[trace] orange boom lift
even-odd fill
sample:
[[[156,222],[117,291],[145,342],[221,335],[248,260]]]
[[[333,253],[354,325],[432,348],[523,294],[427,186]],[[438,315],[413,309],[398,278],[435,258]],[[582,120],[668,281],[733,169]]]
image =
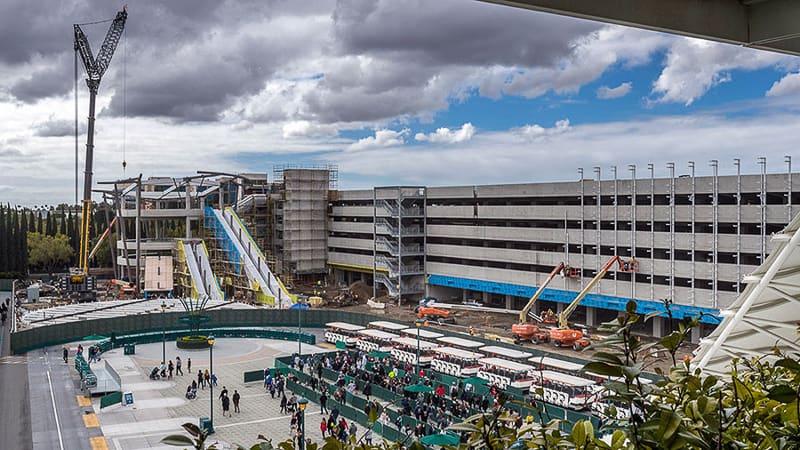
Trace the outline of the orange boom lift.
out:
[[[577,351],[582,349],[589,345],[589,339],[584,337],[583,331],[569,328],[568,319],[575,310],[581,301],[608,272],[612,268],[614,264],[618,265],[617,271],[632,273],[638,272],[638,262],[633,259],[625,260],[618,256],[613,256],[608,261],[579,293],[571,303],[558,315],[558,328],[551,329],[549,332],[549,337],[555,347],[570,346]]]

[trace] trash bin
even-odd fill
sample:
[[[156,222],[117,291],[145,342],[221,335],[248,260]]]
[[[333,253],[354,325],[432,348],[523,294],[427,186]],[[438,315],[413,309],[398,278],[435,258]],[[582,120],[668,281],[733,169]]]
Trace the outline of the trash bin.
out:
[[[199,426],[201,430],[205,430],[209,432],[209,433],[213,433],[213,427],[211,421],[209,417],[200,417],[199,422]]]
[[[125,345],[124,346],[124,355],[134,355],[135,353],[135,345],[133,344],[127,344]]]

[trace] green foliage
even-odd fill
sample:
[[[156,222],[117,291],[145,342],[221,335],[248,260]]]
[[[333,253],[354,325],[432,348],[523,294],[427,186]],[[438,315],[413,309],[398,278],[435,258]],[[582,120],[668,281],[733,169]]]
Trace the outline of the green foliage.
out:
[[[54,237],[37,233],[28,233],[28,249],[29,253],[28,260],[32,267],[48,272],[52,272],[64,269],[72,259],[73,253],[73,249],[70,247],[68,238],[64,235],[59,234]]]
[[[190,446],[197,450],[216,450],[216,446],[213,445],[206,447],[205,442],[208,437],[208,432],[191,423],[185,423],[182,426],[189,435],[169,435],[161,439],[161,442],[168,445],[181,447]]]

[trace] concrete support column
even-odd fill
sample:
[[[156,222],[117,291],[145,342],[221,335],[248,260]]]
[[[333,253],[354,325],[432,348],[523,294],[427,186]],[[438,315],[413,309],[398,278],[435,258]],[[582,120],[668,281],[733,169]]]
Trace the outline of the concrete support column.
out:
[[[658,338],[664,337],[665,323],[665,319],[661,317],[654,317],[652,320],[653,333],[653,337]]]
[[[564,303],[557,303],[557,309],[556,313],[560,315],[564,310],[566,306],[566,304]]]
[[[482,303],[483,301],[484,305],[488,305],[490,303],[491,297],[490,293],[486,292],[482,292]]]
[[[513,310],[514,308],[513,296],[509,295],[506,295],[505,302],[506,306],[506,309]]]
[[[596,312],[596,308],[587,306],[586,309],[586,325],[590,327],[596,327],[597,325]]]
[[[691,329],[691,342],[696,344],[700,342],[701,336],[701,331],[700,327],[696,327]]]
[[[462,289],[462,302],[467,300],[468,298],[467,289]]]

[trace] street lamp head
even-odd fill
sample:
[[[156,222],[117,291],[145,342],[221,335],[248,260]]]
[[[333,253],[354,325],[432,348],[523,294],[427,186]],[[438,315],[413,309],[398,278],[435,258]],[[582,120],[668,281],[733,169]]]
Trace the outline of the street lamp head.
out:
[[[298,401],[298,404],[300,411],[304,411],[306,409],[308,402],[308,401],[305,397],[301,397]]]
[[[423,326],[424,322],[424,321],[420,319],[416,319],[415,322],[414,321],[416,327],[419,328]]]
[[[215,339],[213,335],[209,335],[207,339],[207,343],[211,346],[213,346],[215,341]]]

